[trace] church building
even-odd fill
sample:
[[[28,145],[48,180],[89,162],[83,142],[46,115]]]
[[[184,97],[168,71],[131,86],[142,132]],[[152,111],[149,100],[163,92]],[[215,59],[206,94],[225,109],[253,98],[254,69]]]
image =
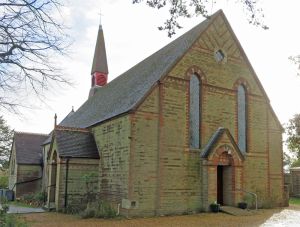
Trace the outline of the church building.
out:
[[[91,75],[91,87],[89,96],[85,103],[54,128],[49,146],[48,162],[51,166],[48,171],[48,186],[56,185],[52,190],[48,189],[48,200],[56,204],[57,210],[72,202],[67,196],[70,192],[66,184],[76,185],[76,176],[69,182],[68,177],[90,172],[94,172],[97,177],[96,198],[110,203],[115,209],[120,208],[120,213],[127,216],[147,216],[185,213],[189,212],[208,211],[210,204],[216,201],[222,205],[236,206],[240,202],[244,201],[249,192],[257,194],[259,207],[267,207],[282,206],[284,201],[282,134],[283,129],[271,106],[265,91],[223,12],[220,10],[210,17],[107,84],[108,68],[103,31],[101,25],[99,29]],[[76,187],[73,187],[73,194],[78,195]]]
[[[282,157],[282,127],[275,114],[266,93],[223,12],[219,11],[209,18],[136,65],[109,83],[106,83],[108,71],[102,27],[100,26],[92,70],[92,86],[89,99],[61,126],[88,129],[93,136],[99,153],[99,199],[105,200],[116,206],[121,204],[121,213],[128,215],[156,215],[182,213],[187,211],[208,210],[209,205],[215,201],[221,204],[234,206],[245,198],[245,191],[257,194],[259,207],[282,205],[284,191]]]
[[[14,197],[19,198],[27,194],[31,194],[35,193],[40,192],[42,188],[43,162],[42,153],[42,149],[41,145],[43,141],[47,138],[47,135],[34,133],[22,132],[14,132],[13,140],[12,144],[10,157],[9,162],[9,183],[8,188],[14,192]]]

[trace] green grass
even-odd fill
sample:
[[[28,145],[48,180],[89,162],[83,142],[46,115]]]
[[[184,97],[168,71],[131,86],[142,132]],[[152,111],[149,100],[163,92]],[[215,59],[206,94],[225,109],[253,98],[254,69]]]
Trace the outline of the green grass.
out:
[[[294,205],[300,205],[300,198],[292,197],[289,199],[289,204]]]
[[[30,224],[26,223],[27,222],[16,215],[10,214],[5,214],[0,216],[0,226],[11,227],[29,227],[29,225]]]

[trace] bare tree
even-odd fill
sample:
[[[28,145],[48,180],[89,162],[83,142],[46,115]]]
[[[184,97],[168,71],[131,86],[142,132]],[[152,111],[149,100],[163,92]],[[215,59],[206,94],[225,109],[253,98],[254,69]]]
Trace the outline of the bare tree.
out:
[[[298,157],[296,158],[300,160],[300,114],[296,114],[292,119],[291,118],[285,128],[285,131],[287,135],[287,139],[286,142],[288,146],[288,149]]]
[[[13,137],[13,132],[7,124],[6,122],[0,114],[0,168],[8,168],[8,164],[10,152],[11,145]]]
[[[297,67],[297,75],[300,76],[300,55],[294,55],[296,56],[291,56],[290,55],[289,60],[294,63]]]
[[[146,0],[148,1],[140,0],[133,0],[133,4],[139,3],[143,2],[150,7],[158,9],[162,8],[167,7],[169,11],[169,18],[165,21],[163,26],[158,27],[159,30],[166,30],[170,38],[176,33],[176,30],[182,28],[178,21],[180,17],[181,18],[188,18],[201,15],[207,18],[210,16],[207,9],[209,5],[216,3],[216,0],[185,0],[187,1],[179,0]],[[262,9],[257,5],[257,0],[236,0],[237,3],[240,3],[242,8],[244,9],[248,19],[248,22],[256,26],[260,26],[264,29],[269,29],[262,21],[263,17],[264,17]]]
[[[38,96],[42,94],[44,90],[47,90],[52,82],[67,82],[62,75],[60,69],[54,61],[56,56],[66,54],[66,49],[70,42],[67,36],[64,32],[65,26],[61,23],[62,19],[60,12],[61,4],[59,0],[1,0],[0,3],[0,108],[11,111],[15,111],[20,104],[18,97],[22,92],[33,92]]]
[[[144,2],[148,7],[159,9],[164,8],[168,8],[169,14],[169,18],[164,22],[163,26],[158,27],[159,30],[166,30],[169,37],[171,37],[176,34],[176,30],[182,28],[179,22],[179,18],[188,18],[201,15],[206,18],[209,18],[208,7],[213,6],[218,1],[214,0],[153,0],[132,0],[133,4],[136,4]],[[267,30],[268,26],[265,25],[263,21],[264,17],[263,10],[262,8],[258,6],[259,0],[235,0],[235,2],[241,6],[241,10],[244,10],[246,16],[249,23]],[[300,76],[300,55],[289,56],[290,61],[297,66],[298,70],[297,71],[298,76]]]

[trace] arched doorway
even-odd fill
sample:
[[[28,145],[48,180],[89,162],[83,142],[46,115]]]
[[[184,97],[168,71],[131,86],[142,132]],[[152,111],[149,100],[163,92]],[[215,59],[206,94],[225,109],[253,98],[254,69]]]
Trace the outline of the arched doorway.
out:
[[[233,205],[232,196],[232,195],[234,188],[232,182],[233,184],[234,175],[233,177],[234,172],[232,171],[233,159],[230,150],[228,151],[225,150],[220,154],[218,164],[216,168],[217,168],[217,202],[222,205]],[[229,149],[228,145],[225,149]]]
[[[243,157],[239,153],[237,146],[226,144],[218,145],[207,153],[203,163],[203,196],[203,204],[208,210],[210,204],[215,202],[215,201],[222,205],[235,206],[241,199],[242,193],[237,189],[242,188],[243,180],[243,166],[242,168]]]

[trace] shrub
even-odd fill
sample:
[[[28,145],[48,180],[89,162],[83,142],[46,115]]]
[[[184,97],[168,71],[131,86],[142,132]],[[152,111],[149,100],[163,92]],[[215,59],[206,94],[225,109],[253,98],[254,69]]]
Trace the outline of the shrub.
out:
[[[22,198],[21,196],[21,200],[28,201],[32,201],[34,198],[34,194],[25,194],[25,196],[24,194]]]
[[[81,218],[90,218],[95,217],[96,211],[96,209],[92,207],[88,206],[87,207],[85,210],[80,213]]]
[[[8,188],[8,176],[0,176],[0,188],[4,188],[2,189],[7,188]]]
[[[20,201],[26,204],[34,206],[41,206],[46,200],[46,193],[44,192],[38,192],[34,194],[31,194],[33,193],[22,195],[24,196],[20,197]]]
[[[7,214],[7,212],[9,208],[8,202],[6,198],[7,197],[1,197],[0,200],[1,206],[2,204],[2,208],[0,211],[0,226],[7,227],[27,227],[28,225],[23,221],[19,219],[14,215],[10,214]]]
[[[3,213],[7,213],[7,212],[9,209],[9,205],[7,204],[2,204],[2,207]]]
[[[94,217],[99,218],[112,218],[116,217],[117,213],[113,207],[108,203],[103,201],[99,201],[101,202],[92,203],[88,203],[87,206],[87,208],[82,212],[80,214],[81,217],[84,218],[90,218]]]
[[[35,194],[34,193],[33,199],[36,201],[42,202],[46,201],[47,197],[46,193],[44,192],[39,192]]]
[[[94,217],[101,218],[111,218],[116,217],[117,213],[113,207],[108,203],[103,201],[100,201],[98,205],[98,208],[96,212],[96,216]]]
[[[85,208],[81,206],[72,205],[68,205],[68,207],[62,211],[65,213],[75,215],[80,214],[81,216],[81,212],[83,212],[82,210]]]
[[[6,199],[6,196],[0,196],[0,204],[3,204],[1,205],[6,204],[8,203],[7,197]]]
[[[255,197],[254,199],[253,195],[249,194],[245,194],[243,197],[243,202],[247,203],[247,208],[255,208]]]
[[[0,215],[0,226],[7,227],[28,227],[28,223],[27,225],[26,222],[17,218],[17,216],[10,214],[2,214],[4,215]]]

